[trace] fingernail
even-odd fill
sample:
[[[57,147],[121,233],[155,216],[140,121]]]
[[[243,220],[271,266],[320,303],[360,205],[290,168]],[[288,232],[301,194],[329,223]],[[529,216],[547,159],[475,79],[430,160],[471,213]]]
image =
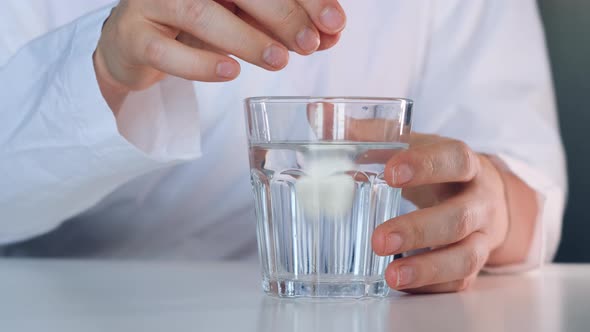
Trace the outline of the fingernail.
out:
[[[398,252],[401,248],[403,243],[403,239],[402,238],[399,234],[395,233],[388,235],[385,240],[385,249],[388,254],[394,254]]]
[[[414,174],[412,169],[407,165],[406,164],[402,164],[395,167],[394,166],[393,173],[393,181],[395,185],[401,185],[406,183],[412,180]]]
[[[412,267],[408,266],[402,266],[398,269],[397,273],[397,277],[396,288],[398,287],[402,287],[410,284],[414,281],[415,275],[415,271]]]
[[[284,49],[278,46],[273,44],[266,48],[263,54],[263,60],[270,66],[277,69],[283,68],[285,66],[288,59],[288,52]]]
[[[316,51],[320,44],[320,40],[318,35],[311,29],[305,26],[296,36],[296,41],[299,47],[305,52],[311,52]]]
[[[327,7],[320,13],[320,22],[327,28],[335,32],[336,32],[344,28],[345,22],[345,18],[343,14],[337,9],[333,7]]]
[[[216,73],[219,77],[226,78],[234,78],[236,75],[236,68],[235,64],[230,62],[224,61],[218,63],[216,69]]]

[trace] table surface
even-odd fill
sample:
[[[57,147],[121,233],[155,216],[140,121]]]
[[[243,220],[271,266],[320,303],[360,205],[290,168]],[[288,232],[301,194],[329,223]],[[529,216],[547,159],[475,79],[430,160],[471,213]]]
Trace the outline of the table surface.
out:
[[[590,265],[549,265],[539,272],[507,276],[482,276],[469,291],[453,294],[409,296],[398,293],[384,299],[338,300],[319,300],[305,299],[289,300],[272,298],[263,294],[260,288],[258,265],[242,263],[154,263],[91,261],[0,260],[0,331],[261,331],[476,331],[590,331]]]

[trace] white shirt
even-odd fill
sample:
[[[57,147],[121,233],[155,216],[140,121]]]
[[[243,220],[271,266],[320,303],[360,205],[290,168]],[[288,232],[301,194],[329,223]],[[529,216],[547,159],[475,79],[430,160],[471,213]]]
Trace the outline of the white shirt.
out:
[[[12,255],[160,258],[229,259],[256,256],[255,229],[242,101],[246,97],[260,95],[331,95],[407,97],[415,100],[414,131],[459,138],[476,150],[497,156],[509,169],[537,191],[540,204],[539,216],[529,260],[521,268],[529,268],[553,257],[559,241],[566,190],[564,157],[557,127],[556,113],[542,28],[534,0],[490,0],[342,1],[349,19],[341,42],[333,49],[307,57],[292,55],[288,68],[275,74],[243,63],[242,76],[230,83],[193,83],[170,77],[147,91],[132,94],[116,120],[98,90],[91,58],[110,7],[106,0],[72,2],[68,0],[3,0],[0,4],[0,243],[9,244],[4,253]],[[81,16],[105,5],[87,16]]]

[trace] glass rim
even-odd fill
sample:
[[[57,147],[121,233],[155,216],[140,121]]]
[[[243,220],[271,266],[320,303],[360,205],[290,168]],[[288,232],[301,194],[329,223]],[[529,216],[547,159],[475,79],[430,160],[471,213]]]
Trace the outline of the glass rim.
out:
[[[316,103],[320,102],[343,103],[355,104],[360,103],[389,104],[398,104],[413,105],[413,100],[405,98],[370,97],[350,97],[328,96],[324,97],[316,96],[259,96],[247,98],[243,101],[248,104],[255,104],[268,103],[272,104],[291,103]]]

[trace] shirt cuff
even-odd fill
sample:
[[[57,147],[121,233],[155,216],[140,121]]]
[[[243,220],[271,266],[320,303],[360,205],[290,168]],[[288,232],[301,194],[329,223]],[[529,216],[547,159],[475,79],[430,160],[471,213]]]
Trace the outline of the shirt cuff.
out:
[[[541,267],[543,263],[551,261],[556,252],[560,236],[560,224],[565,203],[565,191],[554,183],[548,176],[525,163],[506,155],[498,154],[496,162],[501,163],[500,167],[503,167],[517,176],[531,188],[537,192],[537,198],[539,210],[535,224],[534,231],[527,258],[522,263],[496,267],[487,267],[482,270],[485,272],[495,274],[514,273],[526,271]]]
[[[131,93],[126,99],[117,117],[117,122],[119,133],[135,146],[156,160],[185,160],[194,158],[201,155],[199,117],[193,83],[191,82],[175,77],[168,77],[148,90]]]
[[[96,150],[97,155],[111,160],[117,164],[128,167],[134,165],[141,169],[145,166],[157,167],[157,164],[167,164],[196,158],[201,155],[200,144],[199,120],[193,86],[191,82],[171,77],[164,80],[145,91],[133,92],[127,97],[116,119],[101,93],[96,77],[92,56],[98,44],[103,24],[110,14],[112,5],[94,13],[78,21],[69,55],[65,63],[64,74],[65,90],[70,101],[72,114],[75,118],[82,139],[86,145]]]

